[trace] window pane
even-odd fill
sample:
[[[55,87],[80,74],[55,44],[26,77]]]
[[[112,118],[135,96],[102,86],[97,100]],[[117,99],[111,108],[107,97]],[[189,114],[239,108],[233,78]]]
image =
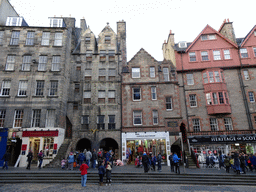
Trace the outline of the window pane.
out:
[[[190,95],[189,96],[190,106],[192,107],[196,107],[197,106],[196,95],[194,94]]]
[[[15,110],[14,124],[14,128],[21,128],[22,126],[24,111],[22,110]]]
[[[134,118],[133,116],[134,121],[134,125],[142,125],[142,112],[140,111],[134,111],[133,114]]]
[[[224,50],[224,58],[226,59],[230,59],[230,51],[228,50]]]
[[[163,68],[164,81],[169,81],[169,69],[167,68]]]
[[[54,127],[55,121],[55,110],[53,109],[49,109],[47,110],[46,119],[46,127]]]
[[[216,118],[210,118],[210,123],[211,131],[218,131],[218,123]]]
[[[214,50],[216,51],[213,51],[214,60],[221,60],[220,53],[220,51],[218,50]]]
[[[133,100],[140,100],[141,98],[141,89],[139,88],[133,88]]]
[[[150,67],[150,76],[151,78],[155,78],[155,67]]]
[[[54,47],[55,46],[62,46],[62,35],[64,34],[60,33],[55,33]]]
[[[203,73],[203,75],[204,83],[208,83],[208,78],[207,73]]]
[[[217,94],[216,93],[212,93],[213,99],[213,104],[218,104]]]
[[[34,36],[35,32],[27,32],[26,45],[33,45],[34,43]]]
[[[41,114],[41,110],[37,109],[35,110],[33,110],[32,113],[32,122],[31,127],[40,127],[40,120]]]
[[[45,71],[46,70],[47,60],[47,56],[39,56],[39,62],[38,67],[38,71]]]
[[[190,52],[189,55],[190,61],[196,61],[196,56],[195,52]]]
[[[208,52],[207,51],[203,51],[201,52],[202,60],[203,61],[208,61],[209,60],[208,56]]]
[[[200,132],[200,123],[199,119],[192,119],[193,127],[194,132]]]
[[[140,78],[140,68],[132,68],[132,78]]]
[[[153,123],[154,125],[158,124],[158,111],[157,110],[153,110]]]
[[[151,87],[151,92],[152,100],[156,100],[157,99],[156,92],[156,87]]]
[[[43,32],[42,36],[42,40],[41,45],[47,45],[45,46],[49,45],[50,33],[51,32]]]
[[[186,74],[187,78],[187,85],[194,85],[194,83],[193,74]]]
[[[6,110],[0,110],[0,126],[1,128],[4,127],[4,123],[6,114]]]
[[[224,118],[225,129],[228,131],[233,130],[232,121],[230,117],[226,118]]]
[[[172,110],[172,97],[166,97],[166,109],[168,110]]]

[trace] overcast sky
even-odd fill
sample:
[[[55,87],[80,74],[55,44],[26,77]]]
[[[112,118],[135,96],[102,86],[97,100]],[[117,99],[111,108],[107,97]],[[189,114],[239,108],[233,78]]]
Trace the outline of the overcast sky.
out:
[[[116,33],[116,22],[122,20],[126,21],[127,37],[127,47],[128,61],[138,52],[140,48],[144,48],[148,52],[156,59],[160,61],[163,60],[162,47],[163,42],[167,39],[170,29],[175,35],[175,42],[183,41],[192,42],[207,24],[218,31],[224,19],[229,18],[233,24],[237,38],[246,36],[256,23],[255,20],[255,0],[247,0],[243,1],[233,0],[146,0],[129,0],[127,1],[117,0],[30,0],[9,0],[19,14],[24,17],[27,22],[30,26],[49,26],[49,22],[48,17],[58,16],[68,17],[70,16],[76,18],[76,26],[80,27],[80,19],[84,18],[97,38],[108,21],[111,27]]]

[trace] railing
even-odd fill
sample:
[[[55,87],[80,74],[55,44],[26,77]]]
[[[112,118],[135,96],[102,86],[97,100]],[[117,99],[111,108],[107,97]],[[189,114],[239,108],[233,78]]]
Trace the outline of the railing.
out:
[[[192,149],[193,148],[190,148],[191,156],[191,157],[196,164],[197,168],[199,168],[199,163],[197,157]]]
[[[234,130],[230,131],[208,131],[192,132],[187,132],[188,137],[189,136],[204,135],[229,135],[244,134],[255,134],[256,132],[255,130]]]

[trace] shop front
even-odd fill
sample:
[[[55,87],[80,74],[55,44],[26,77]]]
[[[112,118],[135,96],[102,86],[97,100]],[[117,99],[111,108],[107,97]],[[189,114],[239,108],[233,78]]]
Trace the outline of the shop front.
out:
[[[193,151],[199,156],[199,160],[204,161],[205,161],[206,155],[213,155],[218,156],[220,153],[225,155],[229,154],[234,151],[243,152],[247,154],[252,154],[256,152],[256,134],[252,134],[248,135],[249,134],[245,135],[230,135],[208,136],[189,136],[188,138],[190,143],[190,147],[192,147]]]
[[[135,158],[142,155],[145,151],[147,154],[158,155],[160,152],[163,158],[163,162],[167,163],[169,167],[168,155],[170,154],[170,147],[169,132],[124,132],[126,133],[122,133],[122,161],[131,163],[134,162]]]
[[[38,162],[37,154],[42,150],[44,154],[44,158],[42,166],[43,166],[49,163],[54,159],[57,154],[59,148],[63,142],[64,140],[64,136],[65,130],[62,128],[37,129],[31,128],[26,128],[28,129],[23,129],[22,134],[22,142],[20,158],[18,159],[20,168],[21,167],[25,167],[27,164],[27,155],[30,150],[31,150],[33,154],[33,158],[32,163],[37,164]]]

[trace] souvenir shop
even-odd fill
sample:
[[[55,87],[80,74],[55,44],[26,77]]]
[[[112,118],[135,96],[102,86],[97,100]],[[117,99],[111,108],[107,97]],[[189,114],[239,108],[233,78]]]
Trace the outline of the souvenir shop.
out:
[[[129,163],[134,161],[136,157],[140,156],[145,152],[148,154],[156,155],[160,152],[163,158],[163,162],[169,164],[169,161],[167,161],[167,158],[170,153],[170,147],[169,132],[127,132],[123,133],[122,134],[122,161],[125,163]]]

